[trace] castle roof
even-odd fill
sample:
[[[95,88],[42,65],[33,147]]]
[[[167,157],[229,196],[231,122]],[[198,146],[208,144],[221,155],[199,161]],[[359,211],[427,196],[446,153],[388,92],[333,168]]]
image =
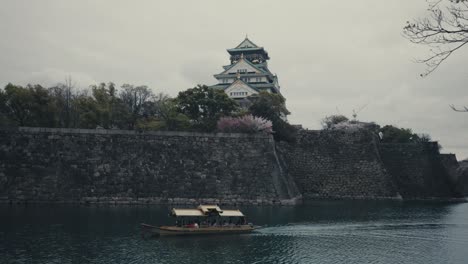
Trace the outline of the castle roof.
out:
[[[252,48],[260,48],[250,40],[249,40],[247,36],[246,37],[238,46],[237,45],[235,49],[239,49]]]
[[[268,52],[265,51],[263,47],[258,46],[254,43],[246,36],[246,38],[238,45],[234,48],[230,49],[227,49],[228,53],[232,55],[234,54],[245,53],[258,53],[262,54],[267,58],[265,59],[269,59]]]
[[[248,60],[241,57],[237,62],[231,65],[228,65],[230,66],[224,69],[226,70],[221,73],[218,75],[224,74],[228,74],[231,69],[237,65],[240,65],[241,63],[245,63],[253,68],[256,72],[263,73],[268,73],[267,71],[262,68],[259,67]]]
[[[270,89],[273,93],[279,93],[279,89],[272,83],[248,83],[244,81],[239,79],[231,83],[219,83],[215,85],[210,86],[210,88],[217,89],[221,89],[225,91],[226,91],[231,87],[232,87],[234,83],[239,84],[241,84],[257,92],[264,90]]]
[[[229,95],[232,93],[230,92],[245,92],[245,94],[239,96],[243,97],[246,97],[250,95],[257,94],[258,92],[258,90],[246,82],[240,79],[238,79],[236,80],[224,89],[224,92]]]

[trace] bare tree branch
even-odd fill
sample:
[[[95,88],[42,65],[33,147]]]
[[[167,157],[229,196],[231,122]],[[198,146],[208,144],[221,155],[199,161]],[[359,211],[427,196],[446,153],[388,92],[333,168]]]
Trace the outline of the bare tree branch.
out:
[[[463,109],[456,108],[454,105],[450,105],[450,106],[454,111],[459,112],[468,112],[468,107],[466,106],[463,107]]]
[[[413,43],[426,45],[431,47],[429,57],[415,61],[426,64],[426,71],[420,75],[424,77],[436,70],[442,63],[456,51],[465,46],[468,42],[468,0],[439,0],[435,1],[428,1],[430,15],[422,19],[417,19],[412,22],[408,21],[403,30],[403,36]]]

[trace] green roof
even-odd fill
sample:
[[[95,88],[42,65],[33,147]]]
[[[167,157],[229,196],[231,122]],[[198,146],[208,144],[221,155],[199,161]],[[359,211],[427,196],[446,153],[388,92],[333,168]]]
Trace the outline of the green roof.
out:
[[[246,59],[242,58],[244,59],[239,60],[235,63],[229,66],[230,67],[224,67],[223,65],[224,71],[221,73],[216,75],[224,74],[223,73],[227,71],[238,63],[242,60],[243,60],[248,64],[258,70],[263,73],[270,74],[272,73],[269,71],[259,67],[254,64],[247,59]]]
[[[256,48],[239,48],[229,49],[227,50],[231,52],[238,51],[251,51],[260,50],[264,50],[264,48],[262,47],[258,47]]]
[[[258,46],[256,44],[249,40],[247,36],[246,37],[238,46],[237,45],[235,49],[239,49],[252,48],[258,48]]]

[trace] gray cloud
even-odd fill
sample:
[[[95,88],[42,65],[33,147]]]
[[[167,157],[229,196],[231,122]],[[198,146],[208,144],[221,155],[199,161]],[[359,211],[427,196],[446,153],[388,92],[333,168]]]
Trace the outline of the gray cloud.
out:
[[[165,92],[175,96],[179,91],[200,83],[213,84],[215,80],[212,75],[221,71],[221,66],[229,63],[226,49],[236,46],[246,34],[257,44],[265,47],[271,55],[270,67],[278,76],[291,113],[290,120],[312,129],[318,128],[322,117],[339,112],[350,116],[353,110],[367,104],[357,117],[362,120],[413,128],[415,132],[428,133],[441,142],[445,152],[456,152],[459,159],[468,157],[468,115],[453,112],[448,108],[449,104],[468,105],[467,81],[468,73],[463,66],[468,58],[468,50],[462,50],[446,62],[441,68],[425,79],[418,77],[425,67],[411,60],[426,55],[428,48],[411,44],[401,36],[401,31],[405,21],[426,14],[426,0],[367,1],[363,0],[345,1],[292,1],[240,0],[233,2],[215,0],[195,1],[62,1],[58,0],[20,1],[2,1],[0,12],[0,86],[10,82],[24,84],[29,82],[50,85],[63,80],[69,74],[82,88],[96,82],[112,81],[118,84],[128,83],[149,85],[156,92]]]

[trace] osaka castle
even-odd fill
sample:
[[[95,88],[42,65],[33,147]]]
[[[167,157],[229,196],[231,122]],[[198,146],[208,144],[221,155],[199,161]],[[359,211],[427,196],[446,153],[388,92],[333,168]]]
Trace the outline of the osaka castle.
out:
[[[246,37],[241,43],[234,48],[226,50],[230,55],[230,64],[222,67],[224,70],[220,73],[213,76],[218,80],[218,84],[209,87],[216,89],[221,89],[231,98],[242,104],[246,97],[257,94],[261,91],[266,91],[272,93],[280,94],[280,88],[277,76],[271,73],[268,67],[268,61],[270,58],[267,51],[263,47],[259,47]]]

